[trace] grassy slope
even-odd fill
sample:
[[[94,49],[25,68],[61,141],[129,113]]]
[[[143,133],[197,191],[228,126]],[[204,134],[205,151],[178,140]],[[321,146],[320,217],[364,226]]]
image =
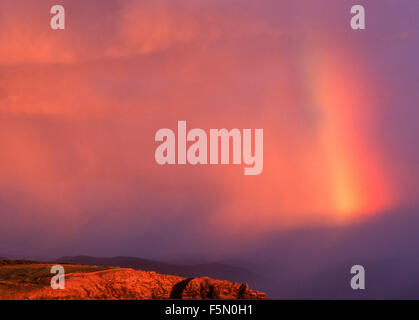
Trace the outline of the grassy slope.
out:
[[[16,260],[0,260],[0,299],[8,295],[28,291],[50,285],[50,281],[53,274],[50,273],[51,267],[57,263],[52,264],[48,263],[41,263],[32,261]],[[89,266],[84,265],[68,264],[63,263],[61,264],[65,269],[66,274],[77,272],[93,272],[108,269],[107,267]]]

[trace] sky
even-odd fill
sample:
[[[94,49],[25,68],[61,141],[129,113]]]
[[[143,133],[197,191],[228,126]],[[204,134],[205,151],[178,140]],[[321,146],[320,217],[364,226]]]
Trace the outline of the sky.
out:
[[[165,0],[16,1],[1,0],[0,13],[0,253],[56,257],[77,254],[106,255],[164,256],[170,253],[217,253],[238,250],[268,234],[310,227],[346,226],[377,218],[385,212],[418,207],[418,106],[419,4],[411,0],[357,1],[366,8],[366,30],[353,31],[350,27],[352,1],[270,0]],[[264,130],[264,169],[260,176],[245,176],[241,166],[159,166],[155,160],[155,133],[162,128],[177,129],[177,120],[187,120],[187,128],[248,128]],[[53,31],[49,26],[51,5],[63,4],[66,14],[66,29]]]

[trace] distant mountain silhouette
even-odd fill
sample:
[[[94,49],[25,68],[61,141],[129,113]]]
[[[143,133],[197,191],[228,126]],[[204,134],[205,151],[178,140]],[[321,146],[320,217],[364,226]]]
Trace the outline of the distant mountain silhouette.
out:
[[[176,264],[140,258],[119,256],[115,257],[103,257],[81,256],[66,256],[57,260],[57,262],[74,263],[78,264],[102,266],[108,266],[126,268],[130,268],[147,271],[154,271],[158,273],[176,275],[187,278],[191,278],[207,276],[216,279],[227,280],[233,282],[248,283],[251,285],[259,284],[259,285],[264,283],[263,278],[257,274],[245,268],[225,264],[216,262],[210,263],[203,263],[190,265],[186,264]]]

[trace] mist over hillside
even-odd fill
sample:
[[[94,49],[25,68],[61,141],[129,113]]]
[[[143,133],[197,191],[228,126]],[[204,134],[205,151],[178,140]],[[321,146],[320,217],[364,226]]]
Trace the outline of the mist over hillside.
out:
[[[419,227],[419,216],[416,209],[407,209],[379,214],[366,222],[350,226],[323,228],[310,228],[297,230],[285,233],[273,234],[253,246],[247,253],[243,255],[243,259],[252,259],[254,271],[263,275],[271,280],[269,287],[264,288],[272,298],[297,298],[318,299],[322,298],[337,299],[419,299],[419,241],[417,234]],[[359,264],[365,267],[366,274],[366,289],[354,291],[350,286],[350,267]]]
[[[419,240],[416,233],[419,228],[419,217],[416,209],[405,209],[379,214],[364,222],[348,226],[316,227],[269,234],[247,246],[245,251],[224,253],[221,258],[212,254],[202,259],[203,254],[197,254],[195,260],[191,255],[184,259],[180,256],[175,260],[168,256],[166,261],[124,256],[106,257],[82,256],[66,256],[48,261],[128,268],[174,275],[188,278],[205,276],[234,282],[247,283],[253,288],[266,292],[270,298],[289,299],[295,298],[314,299],[419,299]],[[364,266],[366,273],[366,289],[354,291],[350,286],[350,267],[358,264]],[[11,257],[3,254],[7,258]]]

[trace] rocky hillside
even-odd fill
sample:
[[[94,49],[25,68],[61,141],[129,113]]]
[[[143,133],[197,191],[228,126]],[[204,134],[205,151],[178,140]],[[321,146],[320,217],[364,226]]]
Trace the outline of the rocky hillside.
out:
[[[110,269],[92,272],[80,272],[70,273],[65,276],[65,290],[54,290],[49,286],[44,284],[21,292],[15,292],[1,296],[2,299],[166,299],[170,298],[175,299],[262,299],[267,298],[265,294],[261,292],[250,290],[247,284],[242,284],[219,280],[215,280],[207,277],[193,278],[185,278],[177,276],[159,274],[155,272],[136,270],[125,268]]]
[[[188,278],[210,277],[210,278],[227,280],[233,282],[245,282],[251,285],[263,283],[263,278],[244,267],[245,263],[229,264],[217,261],[213,262],[206,262],[184,263],[180,260],[175,263],[169,263],[162,261],[146,259],[135,257],[120,256],[112,257],[76,256],[62,257],[56,260],[57,264],[65,263],[106,267],[119,268],[131,268],[137,270],[150,271],[154,271],[158,273],[165,274],[175,275]]]

